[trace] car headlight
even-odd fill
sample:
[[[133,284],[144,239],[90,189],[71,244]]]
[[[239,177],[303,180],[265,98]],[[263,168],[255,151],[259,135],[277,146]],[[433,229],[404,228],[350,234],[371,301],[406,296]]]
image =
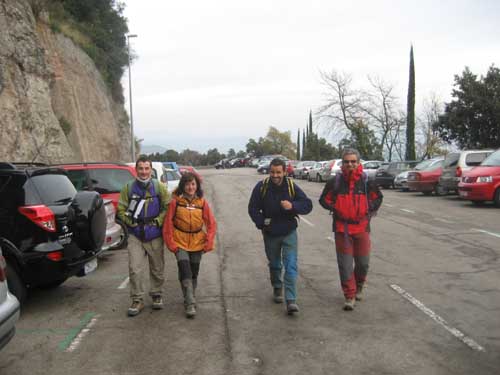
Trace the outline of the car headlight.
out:
[[[492,180],[492,176],[479,176],[481,177],[477,177],[477,182],[480,183],[491,183],[493,179]]]

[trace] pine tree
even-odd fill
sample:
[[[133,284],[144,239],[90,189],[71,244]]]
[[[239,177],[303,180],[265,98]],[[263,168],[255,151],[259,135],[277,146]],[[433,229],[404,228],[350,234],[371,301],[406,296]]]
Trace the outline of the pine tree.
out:
[[[408,86],[407,107],[407,117],[406,140],[406,154],[405,156],[407,160],[416,160],[415,143],[415,72],[413,50],[413,46],[411,46],[410,55],[409,80]]]
[[[301,158],[300,135],[300,129],[298,129],[297,138],[297,147],[296,160],[300,160]]]
[[[304,160],[306,156],[307,149],[306,148],[306,138],[304,129],[303,128],[302,141],[302,155],[301,160]]]

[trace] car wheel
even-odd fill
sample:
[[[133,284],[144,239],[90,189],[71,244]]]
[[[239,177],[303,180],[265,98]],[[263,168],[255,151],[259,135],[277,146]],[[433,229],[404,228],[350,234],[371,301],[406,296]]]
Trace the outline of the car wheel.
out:
[[[27,290],[26,286],[14,266],[7,262],[6,272],[7,274],[7,281],[9,289],[12,294],[16,296],[20,303],[22,304],[26,301],[27,295]]]
[[[316,177],[316,182],[321,182],[321,177],[318,173]]]
[[[432,194],[432,191],[423,191],[422,193],[424,194],[422,195],[429,196]]]
[[[128,245],[128,227],[120,220],[116,220],[116,222],[121,228],[120,240],[119,243],[112,247],[111,250],[118,250],[126,248]]]
[[[495,193],[494,199],[494,203],[496,207],[500,208],[500,188],[497,188],[496,192]]]
[[[485,202],[483,201],[470,201],[476,206],[483,206]]]
[[[435,194],[438,196],[443,196],[447,194],[447,190],[441,185],[438,183],[435,188]]]

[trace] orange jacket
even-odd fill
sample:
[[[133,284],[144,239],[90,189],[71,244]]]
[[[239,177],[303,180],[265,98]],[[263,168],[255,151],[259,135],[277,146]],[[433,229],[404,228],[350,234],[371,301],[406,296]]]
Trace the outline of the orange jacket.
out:
[[[171,199],[163,227],[163,238],[165,243],[169,250],[175,253],[180,248],[187,251],[211,251],[214,247],[214,241],[216,229],[216,221],[208,204],[205,199],[196,197],[191,200],[183,196],[174,195],[174,199]]]

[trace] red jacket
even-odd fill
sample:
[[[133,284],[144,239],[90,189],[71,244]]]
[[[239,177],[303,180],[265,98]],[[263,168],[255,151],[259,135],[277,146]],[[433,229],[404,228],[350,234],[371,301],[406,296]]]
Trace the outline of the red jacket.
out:
[[[333,217],[333,232],[346,232],[353,234],[370,231],[369,223],[371,217],[378,209],[382,202],[383,196],[374,181],[370,181],[363,171],[362,165],[359,165],[357,169],[350,174],[342,168],[342,174],[333,178],[326,184],[319,201],[324,208],[332,211]]]

